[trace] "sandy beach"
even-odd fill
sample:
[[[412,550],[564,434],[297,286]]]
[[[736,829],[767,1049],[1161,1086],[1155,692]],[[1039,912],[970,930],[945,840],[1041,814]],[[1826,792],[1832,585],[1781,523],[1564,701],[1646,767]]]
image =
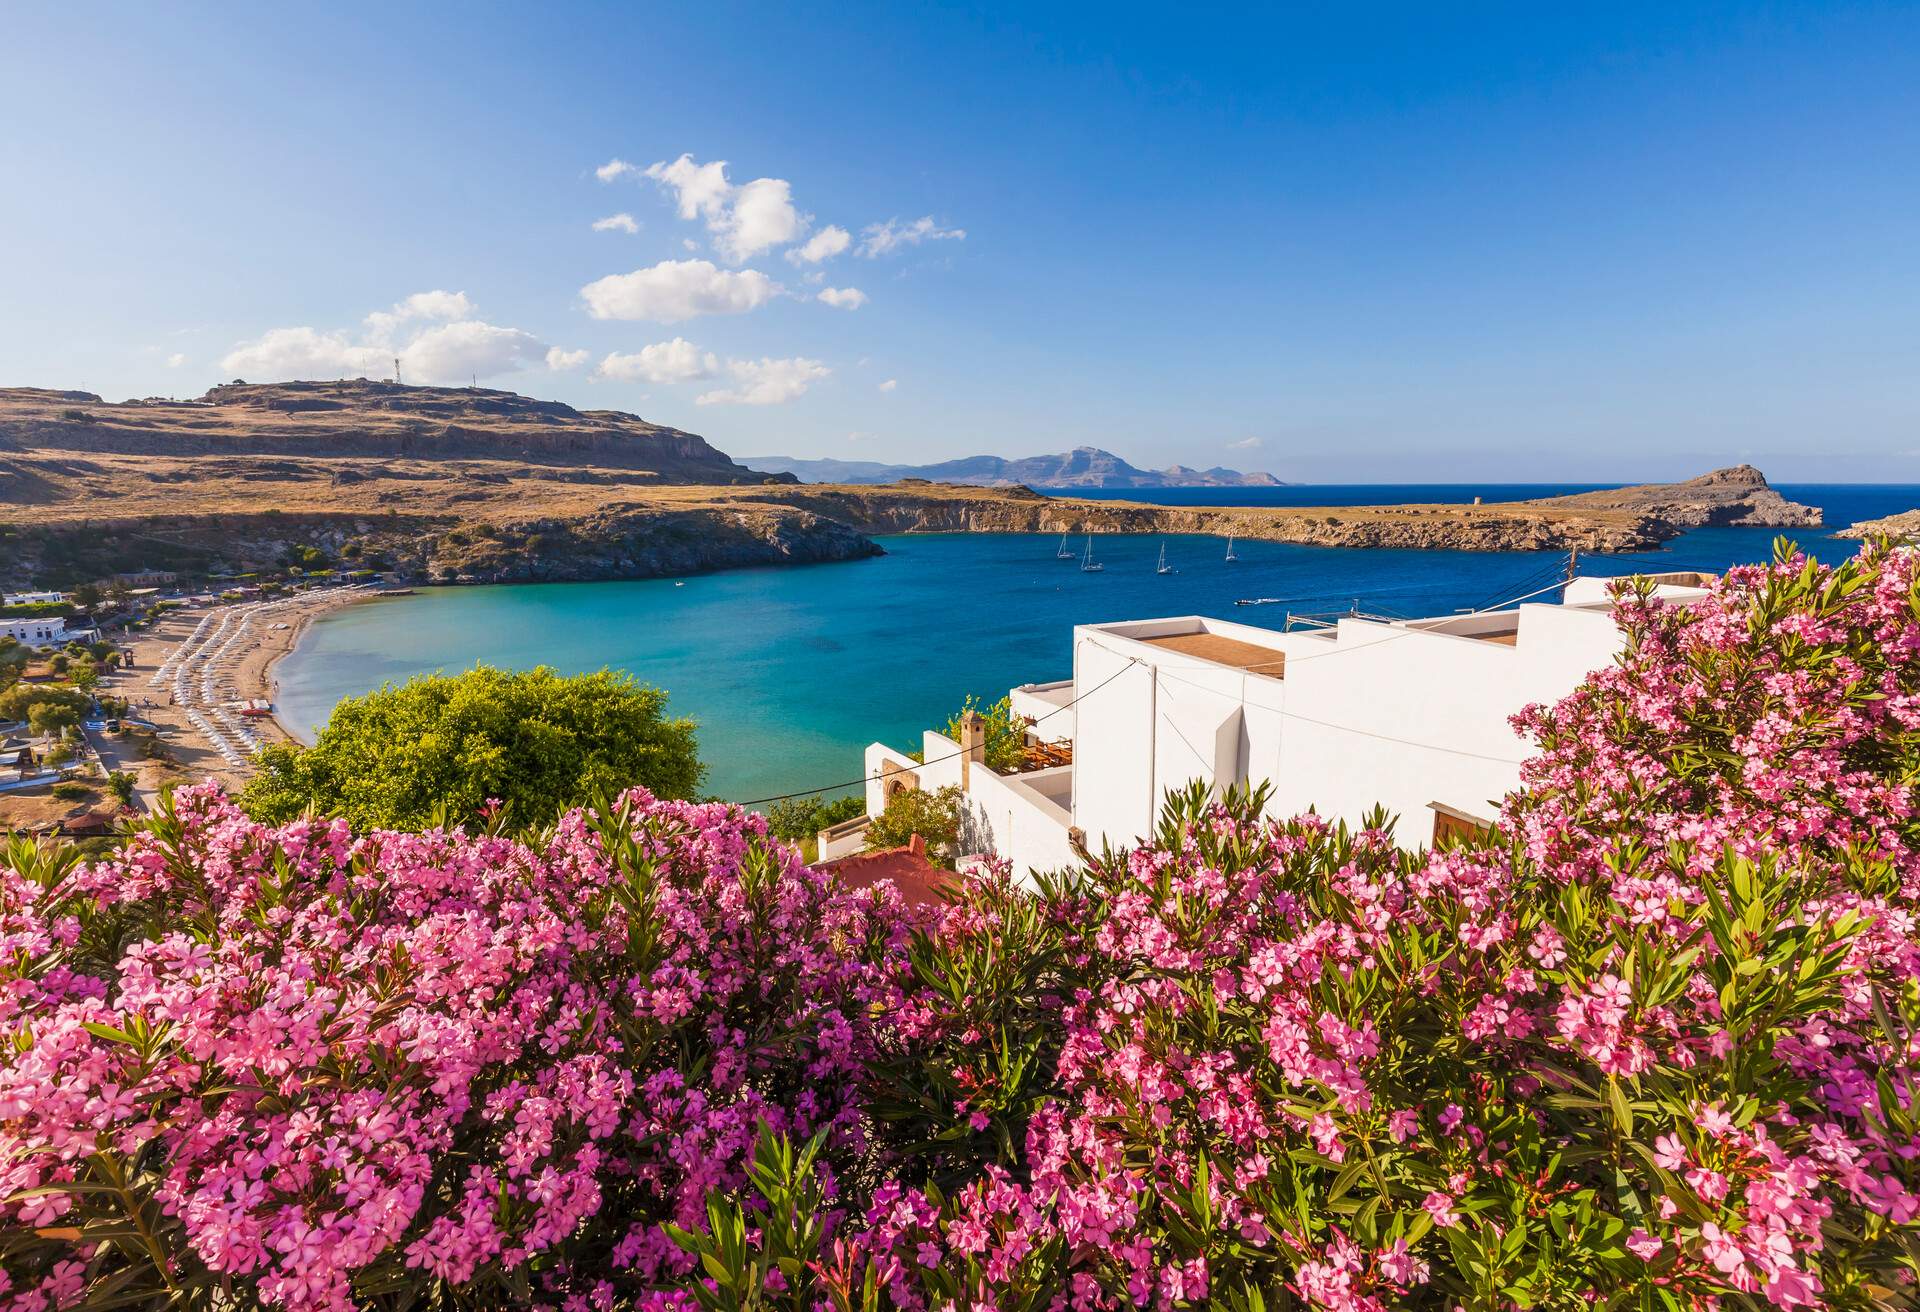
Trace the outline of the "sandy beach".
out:
[[[165,782],[212,777],[233,789],[243,785],[252,772],[251,765],[235,765],[219,752],[207,734],[190,718],[187,707],[176,704],[169,687],[151,686],[156,670],[192,635],[203,618],[239,607],[225,605],[181,607],[132,639],[133,667],[115,673],[102,690],[132,700],[136,714],[160,727],[162,737],[177,762],[170,766],[129,758],[117,766],[137,773],[143,794]],[[296,647],[307,626],[319,616],[374,594],[331,592],[292,601],[263,616],[249,632],[247,646],[233,657],[227,670],[236,699],[276,700],[275,664]],[[276,718],[260,718],[249,723],[262,744],[295,740]]]

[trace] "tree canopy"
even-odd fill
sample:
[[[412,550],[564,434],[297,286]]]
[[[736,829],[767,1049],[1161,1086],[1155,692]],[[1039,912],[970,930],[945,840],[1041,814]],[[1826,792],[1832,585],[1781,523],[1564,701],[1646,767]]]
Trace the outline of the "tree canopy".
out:
[[[456,676],[426,676],[339,703],[313,747],[274,746],[262,753],[262,767],[242,797],[248,812],[269,823],[285,822],[309,808],[344,816],[356,825],[421,829],[443,813],[453,823],[466,818],[494,798],[510,805],[515,821],[542,824],[594,794],[640,784],[662,798],[692,797],[704,777],[692,720],[667,717],[667,693],[610,670],[567,678],[546,667],[514,673],[483,666]]]

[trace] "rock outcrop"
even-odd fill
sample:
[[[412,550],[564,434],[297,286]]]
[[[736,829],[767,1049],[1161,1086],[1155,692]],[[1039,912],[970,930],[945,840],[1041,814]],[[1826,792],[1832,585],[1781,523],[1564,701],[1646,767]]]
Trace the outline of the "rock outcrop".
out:
[[[1862,540],[1872,537],[1885,536],[1900,542],[1920,542],[1920,508],[1853,524],[1846,528],[1837,531],[1836,536]]]
[[[1541,503],[1564,507],[1624,510],[1649,515],[1680,529],[1714,526],[1817,527],[1824,521],[1821,509],[1789,501],[1770,486],[1760,469],[1744,464],[1721,469],[1679,483],[1643,485],[1560,497]]]

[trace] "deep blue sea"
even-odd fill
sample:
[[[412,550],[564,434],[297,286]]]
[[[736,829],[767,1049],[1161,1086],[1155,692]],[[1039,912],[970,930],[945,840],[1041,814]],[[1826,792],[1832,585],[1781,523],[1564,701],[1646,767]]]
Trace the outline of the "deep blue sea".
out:
[[[1198,612],[1278,628],[1288,613],[1359,609],[1388,616],[1428,615],[1493,604],[1540,585],[1559,559],[1547,553],[1485,553],[1319,548],[1241,541],[1233,564],[1213,537],[1095,537],[1104,572],[1086,573],[1057,557],[1055,536],[942,534],[886,537],[884,557],[848,563],[735,571],[676,580],[441,588],[351,607],[320,620],[278,669],[283,720],[295,726],[322,724],[337,700],[421,673],[489,664],[514,669],[546,664],[568,673],[616,667],[669,691],[673,709],[697,719],[712,792],[737,801],[860,778],[863,746],[874,738],[916,747],[921,728],[943,723],[969,692],[993,699],[1015,684],[1069,675],[1073,624]],[[1510,500],[1587,490],[1585,485],[1318,485],[1267,489],[1180,489],[1112,494],[1167,504],[1336,505]],[[1712,569],[1767,558],[1776,530],[1703,528],[1647,554],[1581,557],[1584,573]],[[1816,556],[1848,555],[1854,544],[1829,536],[1834,528],[1920,506],[1920,485],[1781,485],[1787,497],[1824,508],[1828,527],[1795,535]],[[1176,574],[1160,576],[1153,569],[1163,543]],[[1271,605],[1235,606],[1241,598],[1276,598]]]

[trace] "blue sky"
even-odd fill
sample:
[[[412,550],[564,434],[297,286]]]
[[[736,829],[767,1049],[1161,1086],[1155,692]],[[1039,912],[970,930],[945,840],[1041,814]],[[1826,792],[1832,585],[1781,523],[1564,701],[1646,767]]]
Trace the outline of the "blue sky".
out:
[[[411,379],[458,378],[645,416],[705,434],[727,452],[908,460],[1105,445],[1140,463],[1233,464],[1304,482],[1676,477],[1746,458],[1778,480],[1920,480],[1920,10],[1912,6],[1318,6],[1304,9],[836,6],[143,6],[128,4],[18,6],[0,56],[0,383],[85,388],[110,397],[194,394],[225,378],[358,373],[398,352]]]

